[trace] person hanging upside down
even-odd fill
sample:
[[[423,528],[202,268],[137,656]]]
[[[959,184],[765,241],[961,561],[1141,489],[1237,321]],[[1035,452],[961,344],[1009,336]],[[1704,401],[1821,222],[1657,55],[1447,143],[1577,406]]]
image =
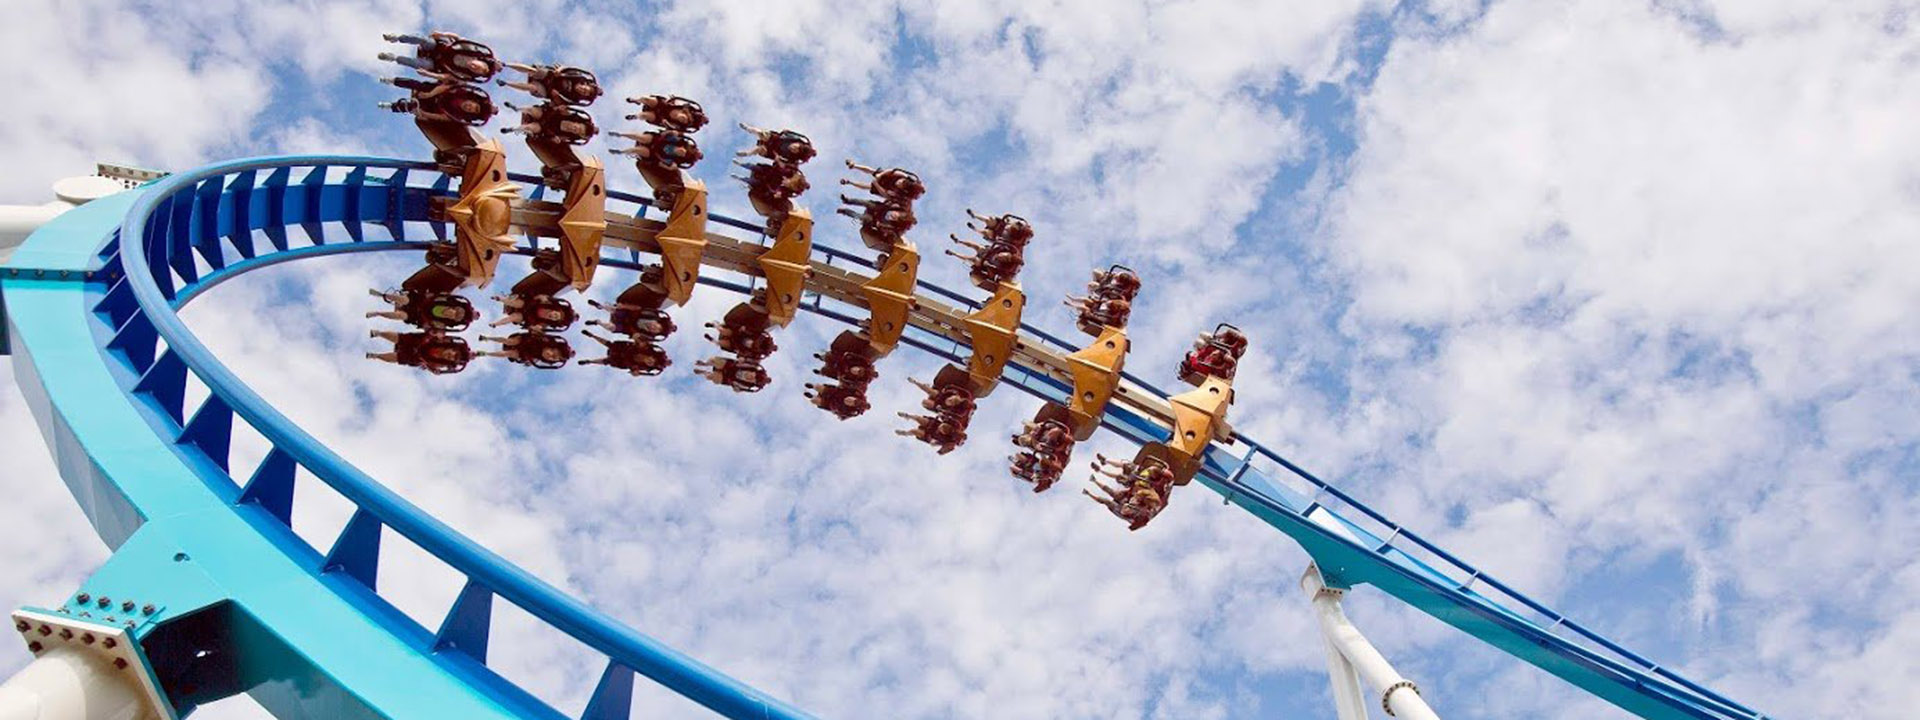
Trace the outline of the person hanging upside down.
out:
[[[1136,483],[1123,488],[1113,488],[1093,479],[1092,483],[1106,494],[1105,498],[1083,489],[1083,493],[1106,507],[1110,513],[1129,522],[1129,531],[1136,531],[1153,519],[1165,507],[1164,497],[1143,483]]]
[[[748,170],[748,176],[735,175],[731,176],[748,185],[748,197],[757,213],[774,221],[781,219],[791,210],[794,199],[810,189],[810,185],[803,172],[796,166],[777,163],[737,163]]]
[[[579,107],[549,103],[524,108],[508,103],[507,107],[521,112],[521,124],[515,127],[501,129],[503,134],[525,134],[531,139],[566,145],[582,145],[599,132],[591,116]]]
[[[1131,305],[1129,301],[1121,298],[1091,297],[1077,297],[1069,296],[1065,304],[1079,314],[1075,325],[1087,334],[1098,335],[1103,327],[1125,327],[1130,317]]]
[[[393,344],[393,351],[385,353],[366,353],[367,358],[406,366],[422,368],[435,375],[457,373],[464,369],[475,354],[463,338],[434,331],[401,333],[375,330],[370,332],[370,337],[387,340]]]
[[[411,57],[385,53],[378,54],[379,59],[392,62],[423,72],[433,72],[452,75],[465,82],[485,82],[499,72],[502,66],[490,47],[481,43],[465,39],[456,34],[436,31],[424,37],[406,34],[385,34],[384,39],[389,42],[416,45],[416,56]]]
[[[976,405],[976,399],[971,388],[959,385],[936,386],[910,377],[908,381],[923,391],[927,396],[922,403],[924,409],[937,413],[964,426],[970,419]]]
[[[970,264],[969,278],[977,286],[990,290],[999,284],[1015,277],[1024,265],[1023,251],[1020,247],[1010,243],[997,241],[986,245],[976,244],[959,238],[955,235],[950,234],[951,242],[976,251],[972,254],[965,254],[946,248],[945,253]]]
[[[1129,301],[1134,300],[1141,287],[1141,282],[1137,274],[1125,267],[1115,266],[1107,270],[1096,270],[1088,287],[1093,296],[1105,299],[1121,299]]]
[[[984,238],[994,243],[1007,243],[1023,248],[1034,236],[1034,231],[1028,221],[1018,216],[1007,214],[992,217],[982,216],[967,208],[969,217],[983,224],[979,225],[969,222],[968,227],[974,230]]]
[[[1125,484],[1143,484],[1154,491],[1162,498],[1168,497],[1176,480],[1175,474],[1165,463],[1155,457],[1142,462],[1124,461],[1108,458],[1102,454],[1096,454],[1096,460],[1092,464],[1092,468],[1096,473],[1119,481]]]
[[[492,323],[491,327],[513,324],[535,331],[558,332],[569,329],[578,318],[577,312],[567,300],[542,294],[526,297],[517,294],[495,295],[494,300],[501,302],[506,312],[502,317]]]
[[[503,357],[512,362],[542,369],[556,369],[564,366],[574,356],[574,350],[564,337],[543,332],[524,331],[505,337],[480,336],[480,340],[500,343],[503,349],[496,351],[483,351],[475,354],[481,356]]]
[[[592,319],[586,323],[591,326],[598,326],[642,341],[656,343],[665,340],[676,328],[672,318],[662,308],[642,307],[618,303],[611,306],[589,298],[588,303],[593,307],[609,311],[609,320]]]
[[[704,155],[692,137],[684,133],[672,130],[656,130],[643,133],[609,132],[608,135],[632,140],[636,143],[633,147],[614,151],[618,154],[633,157],[655,167],[685,169],[693,167]]]
[[[368,293],[381,298],[395,309],[387,311],[375,311],[366,313],[367,318],[383,318],[401,321],[418,328],[445,332],[465,330],[478,316],[477,311],[465,297],[451,293],[434,293],[412,290],[397,290],[383,291],[370,289]]]
[[[870,181],[862,183],[842,178],[841,184],[867,190],[884,199],[904,203],[910,203],[923,195],[927,189],[916,174],[900,168],[881,170],[859,164],[850,159],[845,162],[848,168],[865,174],[871,177]]]
[[[905,233],[917,224],[917,220],[909,203],[890,200],[857,200],[843,195],[840,200],[849,207],[840,207],[838,213],[860,221],[862,239],[871,248],[884,251],[897,244]],[[857,213],[852,207],[860,207]]]
[[[936,447],[939,454],[943,455],[951,452],[966,441],[966,434],[960,426],[950,419],[940,415],[930,416],[919,416],[901,412],[897,415],[915,422],[914,428],[896,430],[897,435],[912,437]]]
[[[771,383],[771,377],[757,361],[733,358],[716,357],[697,361],[694,366],[696,373],[714,383],[727,386],[739,392],[757,392]]]
[[[590,104],[603,93],[593,72],[573,66],[531,65],[508,63],[506,65],[525,74],[527,79],[523,82],[514,82],[502,79],[497,82],[501,86],[521,90],[541,99],[574,106],[585,106]]]
[[[823,361],[824,365],[815,373],[849,385],[856,385],[864,389],[878,374],[871,358],[856,352],[831,351],[824,353],[816,353],[815,358]]]
[[[451,122],[469,126],[485,125],[497,111],[490,97],[482,90],[466,83],[450,80],[430,84],[407,78],[388,78],[387,83],[410,90],[410,97],[388,103],[379,103],[380,107],[399,113],[413,114],[417,119],[433,122]]]
[[[778,349],[770,332],[764,328],[736,328],[723,324],[708,322],[705,327],[715,330],[715,334],[704,336],[707,340],[716,344],[722,351],[735,354],[744,359],[756,361],[763,360]]]
[[[627,102],[641,106],[640,112],[624,116],[629,120],[638,120],[657,126],[684,133],[696,132],[707,124],[708,118],[699,102],[678,96],[649,95],[644,97],[627,98]]]
[[[767,130],[740,123],[740,128],[756,136],[756,144],[751,148],[736,153],[736,157],[760,156],[779,164],[795,166],[806,162],[816,156],[816,151],[810,140],[806,135],[790,130]]]
[[[835,384],[815,385],[810,383],[805,385],[807,389],[805,396],[817,406],[830,412],[843,421],[858,416],[870,409],[871,405],[866,396],[866,385],[846,386]]]
[[[606,357],[598,359],[584,359],[577,361],[579,365],[604,365],[626,371],[635,376],[657,376],[672,364],[664,349],[654,343],[612,339],[598,335],[587,329],[582,334],[597,341],[607,349]]]

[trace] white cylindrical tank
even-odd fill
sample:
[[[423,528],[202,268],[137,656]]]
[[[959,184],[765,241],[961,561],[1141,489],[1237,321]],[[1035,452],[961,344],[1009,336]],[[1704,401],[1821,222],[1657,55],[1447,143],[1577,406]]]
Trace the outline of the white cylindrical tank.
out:
[[[54,201],[45,204],[28,206],[0,205],[0,260],[4,258],[29,235],[43,225],[63,213],[87,202],[119,192],[126,188],[118,181],[100,176],[77,176],[63,179],[53,184]]]

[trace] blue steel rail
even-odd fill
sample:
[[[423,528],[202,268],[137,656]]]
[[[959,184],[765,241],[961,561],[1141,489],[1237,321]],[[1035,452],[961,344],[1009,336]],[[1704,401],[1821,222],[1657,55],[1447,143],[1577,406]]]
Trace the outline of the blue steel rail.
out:
[[[448,180],[423,162],[323,156],[240,160],[171,176],[141,191],[85,206],[34,236],[0,277],[19,377],[70,488],[116,556],[86,584],[97,594],[179,596],[151,622],[220,601],[231,601],[263,639],[247,649],[261,658],[241,686],[279,716],[408,716],[460,707],[474,717],[564,717],[560,712],[489,669],[486,663],[492,599],[499,598],[606,657],[607,667],[581,718],[625,718],[635,673],[731,718],[800,718],[808,715],[623,625],[474,543],[358,470],[284,417],[229,371],[177,317],[177,308],[227,278],[280,262],[332,254],[418,249],[447,228],[428,219],[432,197],[451,195]],[[1302,544],[1334,587],[1368,584],[1630,712],[1649,718],[1761,718],[1759,714],[1621,647],[1481,572],[1244,435],[1245,455],[1212,447],[1200,482]],[[382,530],[393,530],[468,579],[439,628],[424,628],[376,593]],[[331,548],[310,548],[290,526],[296,467],[319,479],[356,507]],[[1167,429],[1117,403],[1103,417],[1104,428],[1136,444],[1162,440]],[[272,446],[257,468],[229,468],[233,422],[238,418]],[[1039,371],[1010,365],[1005,382],[1039,398],[1060,401],[1069,389]],[[943,359],[964,362],[961,343],[915,328],[904,342]],[[853,325],[865,311],[818,295],[802,307],[822,317]],[[232,556],[225,567],[197,560],[194,583],[152,568],[177,569],[191,544],[197,556]],[[1313,490],[1306,497],[1278,483],[1260,463],[1293,475]],[[871,266],[864,258],[816,244],[828,261]],[[612,268],[639,269],[638,253],[610,250]],[[185,403],[189,374],[209,390],[196,408]],[[922,282],[922,292],[976,308],[961,294]],[[637,216],[649,211],[639,196],[609,192]],[[704,276],[702,284],[744,294],[748,284]],[[1064,350],[1067,342],[1025,325],[1023,333]],[[715,223],[756,233],[760,225],[715,215]],[[516,176],[536,199],[545,193],[531,177]],[[124,440],[136,428],[158,440]],[[168,456],[167,473],[149,470]],[[301,612],[283,611],[297,595]]]

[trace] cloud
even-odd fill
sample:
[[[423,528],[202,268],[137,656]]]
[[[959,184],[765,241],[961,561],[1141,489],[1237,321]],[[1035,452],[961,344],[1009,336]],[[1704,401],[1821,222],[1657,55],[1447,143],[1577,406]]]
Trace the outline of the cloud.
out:
[[[1255,3],[672,4],[646,9],[531,3],[212,3],[156,18],[115,4],[30,3],[0,35],[20,114],[0,137],[21,152],[4,194],[37,201],[43,182],[104,158],[182,168],[239,151],[425,152],[405,121],[342,108],[373,96],[378,31],[441,28],[478,34],[510,58],[585,62],[619,95],[680,91],[703,101],[717,122],[700,139],[714,159],[747,144],[731,121],[801,128],[821,147],[810,205],[825,218],[840,156],[915,168],[929,180],[921,247],[962,226],[962,207],[1027,214],[1041,231],[1025,281],[1040,325],[1065,326],[1054,298],[1109,262],[1128,261],[1148,277],[1130,368],[1163,384],[1193,333],[1231,319],[1253,334],[1234,421],[1426,535],[1617,640],[1771,713],[1870,717],[1906,705],[1919,566],[1895,551],[1915,544],[1913,321],[1918,142],[1900,124],[1920,106],[1908,15],[1897,5],[1338,2],[1279,9]],[[817,350],[839,329],[812,317],[781,333],[769,392],[741,397],[677,373],[709,351],[695,330],[735,302],[702,290],[672,345],[677,372],[649,382],[586,367],[548,375],[492,363],[443,379],[363,361],[365,288],[392,284],[413,260],[351,258],[281,266],[216,289],[188,312],[190,324],[263,395],[375,477],[541,577],[743,679],[828,716],[1199,717],[1326,713],[1319,641],[1293,583],[1307,558],[1253,519],[1188,489],[1149,530],[1129,535],[1068,487],[1036,497],[1004,475],[1005,433],[1036,405],[1006,390],[983,403],[970,446],[940,460],[886,431],[919,400],[900,378],[933,372],[925,358],[888,358],[869,418],[832,424],[798,396]],[[1448,715],[1610,717],[1611,709],[1428,618],[1359,591],[1349,611]],[[5,511],[43,536],[6,542],[6,567],[39,580],[16,603],[64,592],[97,556],[46,467],[24,464],[3,486],[27,499]],[[582,705],[600,667],[579,648],[503,609],[494,654],[499,670],[564,709]],[[460,582],[398,542],[384,595],[430,625]],[[346,519],[347,507],[304,499],[296,527],[320,544]],[[719,162],[707,162],[718,210],[744,207]],[[643,712],[692,717],[698,709],[648,688]],[[922,276],[958,288],[959,264],[930,258]],[[32,433],[11,432],[7,457],[40,457]],[[822,241],[848,246],[851,226],[829,218]],[[0,424],[26,427],[18,402],[0,398]],[[616,102],[602,102],[602,127],[626,127]],[[638,188],[631,166],[612,163],[614,186]],[[1338,98],[1315,118],[1309,94]]]

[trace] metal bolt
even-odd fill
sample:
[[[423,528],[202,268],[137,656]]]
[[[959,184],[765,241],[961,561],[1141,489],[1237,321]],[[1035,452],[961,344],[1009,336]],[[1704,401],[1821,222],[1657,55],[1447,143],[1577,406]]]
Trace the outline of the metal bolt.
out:
[[[31,625],[26,620],[17,620],[15,626],[17,631],[22,632],[27,632],[31,629]]]
[[[123,601],[121,604],[121,610],[124,612],[130,612],[134,609],[135,603],[132,601]]]
[[[91,633],[84,633],[81,637],[83,644],[91,645],[95,640],[95,636]]]
[[[150,604],[146,604],[141,609],[142,614],[146,615],[150,615],[154,613],[156,609],[154,605]]]
[[[102,639],[102,645],[104,648],[111,649],[117,646],[117,640],[111,637]]]
[[[127,669],[128,664],[125,658],[115,658],[114,664],[117,669]]]
[[[41,652],[44,646],[38,641],[29,642],[29,648],[30,652],[35,653]]]
[[[77,595],[76,600],[81,603],[85,603],[90,602],[91,598],[90,594],[83,592]]]

